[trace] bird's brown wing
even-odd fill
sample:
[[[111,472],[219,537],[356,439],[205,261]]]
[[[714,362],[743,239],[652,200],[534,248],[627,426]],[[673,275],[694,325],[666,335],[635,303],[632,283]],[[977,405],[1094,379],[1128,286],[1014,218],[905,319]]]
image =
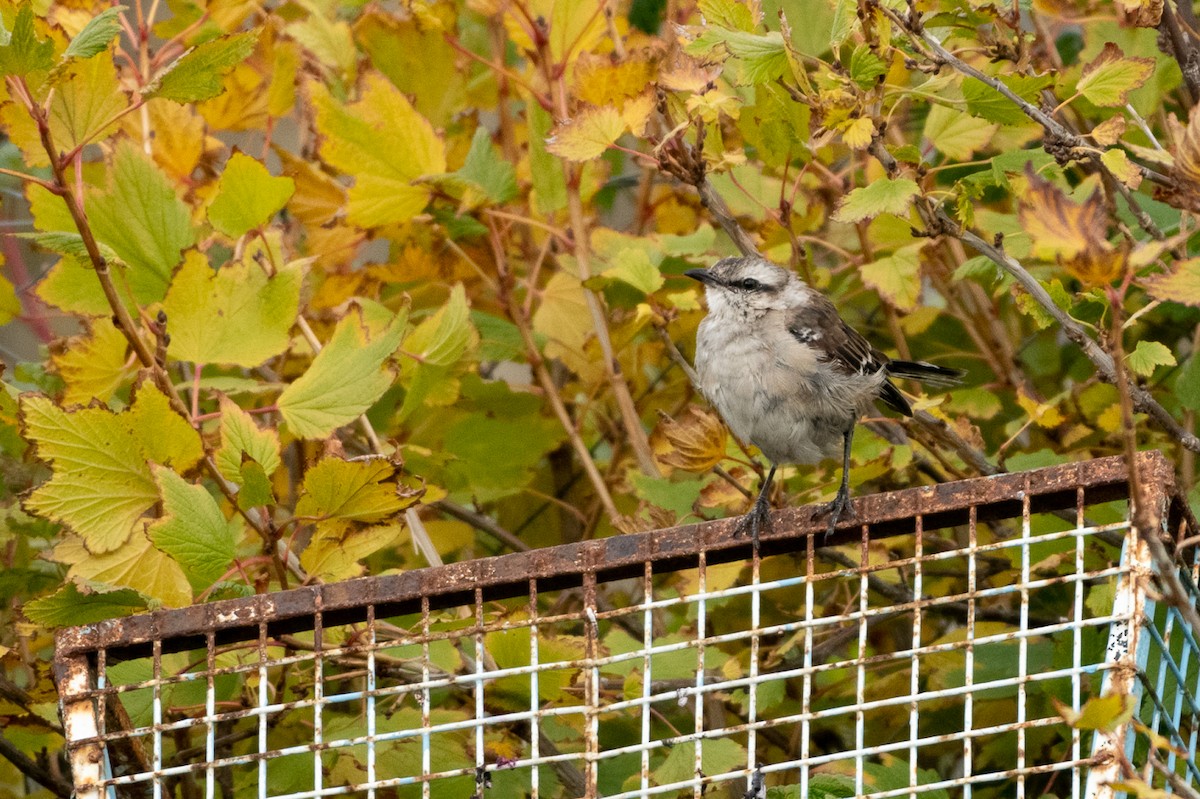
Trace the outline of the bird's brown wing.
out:
[[[834,365],[847,374],[872,375],[887,367],[890,358],[877,350],[860,334],[843,321],[832,302],[820,295],[814,293],[806,305],[788,312],[787,329],[794,338],[818,352],[820,360]],[[911,406],[897,388],[885,378],[880,390],[880,399],[892,409],[911,417]]]

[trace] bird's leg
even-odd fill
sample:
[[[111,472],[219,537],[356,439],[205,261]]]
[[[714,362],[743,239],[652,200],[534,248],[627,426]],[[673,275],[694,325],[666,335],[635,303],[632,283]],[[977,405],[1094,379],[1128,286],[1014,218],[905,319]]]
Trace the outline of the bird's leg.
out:
[[[753,542],[757,546],[760,529],[769,528],[770,524],[769,514],[770,510],[769,495],[776,469],[776,465],[772,463],[770,470],[751,509],[742,519],[735,528],[735,534],[742,534],[749,527]]]
[[[833,501],[826,506],[822,506],[812,517],[816,518],[828,512],[829,519],[825,537],[826,542],[834,531],[838,521],[845,512],[850,510],[851,505],[849,479],[851,445],[853,436],[855,420],[852,420],[849,427],[843,431],[843,469],[841,482],[838,492]]]

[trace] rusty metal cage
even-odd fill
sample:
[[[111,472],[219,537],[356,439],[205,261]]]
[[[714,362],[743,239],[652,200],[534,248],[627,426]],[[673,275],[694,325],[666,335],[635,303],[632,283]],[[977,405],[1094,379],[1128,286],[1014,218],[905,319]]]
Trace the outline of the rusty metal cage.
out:
[[[655,795],[941,797],[1120,795],[1119,781],[1134,775],[1173,793],[1200,788],[1196,752],[1200,723],[1200,646],[1190,625],[1156,592],[1151,559],[1130,524],[1129,471],[1122,457],[862,497],[854,503],[855,517],[826,544],[805,508],[778,511],[756,549],[728,519],[114,620],[59,632],[55,666],[77,796],[312,798],[348,794],[369,797],[646,797]],[[1175,492],[1171,467],[1159,453],[1143,453],[1135,465],[1153,526],[1176,543],[1195,534],[1193,516]],[[1094,730],[1062,720],[1092,697],[1116,693],[1134,696],[1133,722]],[[1198,562],[1191,553],[1177,577],[1195,599]]]

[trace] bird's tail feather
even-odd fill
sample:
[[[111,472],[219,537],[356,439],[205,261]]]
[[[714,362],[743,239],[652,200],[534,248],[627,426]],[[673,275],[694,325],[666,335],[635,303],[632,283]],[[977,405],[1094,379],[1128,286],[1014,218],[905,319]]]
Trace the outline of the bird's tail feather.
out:
[[[934,385],[950,386],[960,383],[965,374],[963,370],[939,366],[925,362],[917,362],[898,360],[891,360],[887,366],[887,371],[891,376],[914,379]]]

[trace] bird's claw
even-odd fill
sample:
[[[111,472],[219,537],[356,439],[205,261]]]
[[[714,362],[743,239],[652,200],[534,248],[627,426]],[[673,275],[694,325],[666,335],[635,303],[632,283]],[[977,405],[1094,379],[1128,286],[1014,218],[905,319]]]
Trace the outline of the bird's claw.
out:
[[[838,522],[844,517],[853,519],[854,515],[849,492],[839,491],[836,497],[830,503],[819,506],[812,515],[810,519],[815,520],[827,514],[829,518],[825,534],[826,543],[834,532]]]
[[[749,511],[743,516],[734,529],[734,535],[743,535],[748,529],[753,543],[758,543],[760,531],[771,529],[770,510],[769,503],[760,496]]]

